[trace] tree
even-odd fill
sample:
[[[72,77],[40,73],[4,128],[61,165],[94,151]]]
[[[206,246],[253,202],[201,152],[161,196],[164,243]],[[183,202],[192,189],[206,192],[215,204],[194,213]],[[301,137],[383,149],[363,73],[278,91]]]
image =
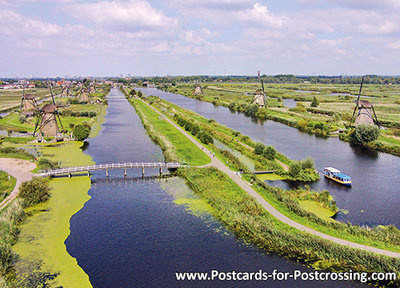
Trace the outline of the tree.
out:
[[[301,163],[297,161],[296,161],[292,163],[289,168],[289,175],[294,178],[299,175],[300,171],[301,171],[302,167]]]
[[[88,137],[89,137],[90,131],[88,128],[83,126],[84,125],[79,124],[75,126],[73,131],[73,135],[77,141],[82,141]]]
[[[318,99],[314,96],[310,105],[312,107],[316,107],[320,104],[319,103]]]
[[[274,147],[270,145],[266,147],[263,153],[264,157],[265,157],[269,160],[274,160],[276,156],[276,151]]]
[[[307,157],[306,159],[301,162],[302,169],[314,169],[314,162],[312,158],[311,157]]]
[[[378,127],[371,125],[366,125],[362,124],[357,126],[351,135],[352,141],[356,143],[367,143],[373,141],[374,141],[378,138],[380,134],[380,130]]]
[[[265,144],[259,142],[257,143],[256,144],[254,149],[254,153],[258,155],[262,155],[266,147]]]
[[[135,96],[136,94],[136,90],[134,89],[132,89],[129,94],[132,96]]]
[[[139,91],[138,90],[137,95],[139,98],[143,97],[143,95],[141,91]]]
[[[23,198],[24,201],[22,206],[27,207],[31,206],[47,201],[50,197],[50,189],[48,183],[48,181],[40,177],[36,177],[28,181],[22,183],[19,188],[19,192],[18,197]]]

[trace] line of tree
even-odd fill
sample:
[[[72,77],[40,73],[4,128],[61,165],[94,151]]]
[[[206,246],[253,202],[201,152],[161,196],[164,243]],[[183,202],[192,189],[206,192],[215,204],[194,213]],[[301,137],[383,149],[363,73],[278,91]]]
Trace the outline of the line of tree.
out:
[[[213,139],[209,132],[205,130],[201,129],[201,127],[195,123],[191,121],[184,118],[177,114],[174,114],[174,115],[173,119],[182,127],[187,131],[198,138],[202,143],[207,144],[213,144]]]

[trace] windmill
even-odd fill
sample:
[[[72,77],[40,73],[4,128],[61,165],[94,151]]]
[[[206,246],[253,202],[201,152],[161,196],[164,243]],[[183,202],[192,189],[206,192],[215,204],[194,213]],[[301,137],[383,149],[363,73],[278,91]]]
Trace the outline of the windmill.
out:
[[[84,88],[83,87],[80,91],[80,96],[79,96],[81,101],[88,102],[89,100],[89,93],[88,89]]]
[[[257,90],[253,99],[253,104],[256,104],[261,108],[266,106],[267,101],[266,97],[267,98],[265,93],[263,80],[261,80],[262,90]]]
[[[356,103],[350,123],[350,126],[357,126],[362,124],[367,125],[375,125],[380,126],[374,108],[373,103],[367,100],[360,100],[361,94],[362,89],[364,81],[364,77],[363,76],[361,83],[358,96],[356,101],[353,101]]]
[[[47,104],[42,107],[43,108],[38,109],[38,116],[33,135],[36,136],[56,137],[60,135],[63,131],[63,127],[58,111],[55,101],[54,97],[51,83],[49,81],[49,86],[53,103]],[[61,127],[61,130],[58,128]]]
[[[195,90],[193,94],[194,95],[204,94],[202,92],[201,86],[198,84],[195,85]]]
[[[95,86],[94,83],[91,83],[89,87],[89,93],[91,94],[96,92]]]
[[[25,94],[25,84],[23,90],[23,95],[21,98],[21,110],[24,112],[35,110],[37,107],[38,106],[35,98],[34,95],[30,94]]]
[[[70,87],[70,85],[66,84],[64,80],[63,82],[62,93],[62,97],[69,97]]]

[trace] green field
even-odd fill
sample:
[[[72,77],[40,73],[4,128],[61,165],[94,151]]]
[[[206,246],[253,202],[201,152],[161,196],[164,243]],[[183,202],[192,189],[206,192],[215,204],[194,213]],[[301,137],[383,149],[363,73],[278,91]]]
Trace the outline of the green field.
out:
[[[155,133],[159,139],[165,138],[165,145],[163,150],[171,151],[171,156],[176,158],[177,161],[182,162],[188,162],[194,166],[207,164],[212,160],[199,148],[188,140],[185,136],[169,123],[166,120],[162,119],[160,115],[140,100],[131,100],[141,119],[144,125],[150,125],[155,131],[148,134]]]

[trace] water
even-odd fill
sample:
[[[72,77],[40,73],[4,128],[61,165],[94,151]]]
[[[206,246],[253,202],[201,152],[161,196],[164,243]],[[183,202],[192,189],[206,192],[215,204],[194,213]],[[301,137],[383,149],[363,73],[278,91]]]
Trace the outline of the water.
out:
[[[337,220],[369,225],[384,225],[393,224],[400,228],[400,214],[398,208],[400,204],[400,158],[393,155],[371,151],[354,146],[335,138],[318,138],[288,126],[272,121],[264,121],[256,120],[239,113],[232,112],[227,107],[215,106],[210,103],[155,89],[139,89],[144,93],[161,97],[171,102],[195,112],[208,118],[214,119],[218,122],[249,136],[256,141],[261,141],[268,145],[274,145],[276,149],[293,159],[300,160],[310,155],[314,160],[317,168],[320,172],[325,167],[334,167],[351,176],[353,185],[351,189],[321,177],[321,180],[311,185],[312,189],[321,190],[327,189],[334,197],[339,208],[350,211],[347,215],[343,213],[338,214]],[[287,183],[281,181],[274,184],[283,187],[288,187]]]
[[[287,98],[289,99],[283,99],[283,103],[285,107],[289,108],[293,108],[296,107],[297,103],[294,99],[293,99]]]
[[[291,272],[295,269],[306,271],[313,271],[298,264],[267,254],[238,240],[210,215],[206,218],[193,215],[182,206],[173,203],[173,196],[161,188],[159,181],[151,178],[145,179],[138,178],[141,172],[131,170],[127,179],[122,178],[122,171],[110,171],[110,180],[106,180],[102,172],[95,172],[92,177],[93,183],[89,193],[91,198],[78,213],[71,218],[71,233],[66,242],[68,252],[77,259],[78,263],[88,275],[94,287],[229,287],[259,287],[266,284],[276,287],[320,287],[321,282],[301,282],[287,281],[263,283],[259,282],[176,282],[174,272],[207,272],[213,269],[227,272],[232,270],[254,272],[260,269],[270,272],[274,269],[284,272]],[[135,111],[126,100],[122,98],[120,91],[112,88],[108,100],[109,106],[104,128],[99,136],[89,140],[89,145],[85,152],[90,154],[97,163],[124,161],[150,161],[163,158],[160,149],[147,136]],[[323,282],[336,287],[366,287],[356,283],[334,282]],[[157,171],[147,170],[146,175],[155,175]]]

